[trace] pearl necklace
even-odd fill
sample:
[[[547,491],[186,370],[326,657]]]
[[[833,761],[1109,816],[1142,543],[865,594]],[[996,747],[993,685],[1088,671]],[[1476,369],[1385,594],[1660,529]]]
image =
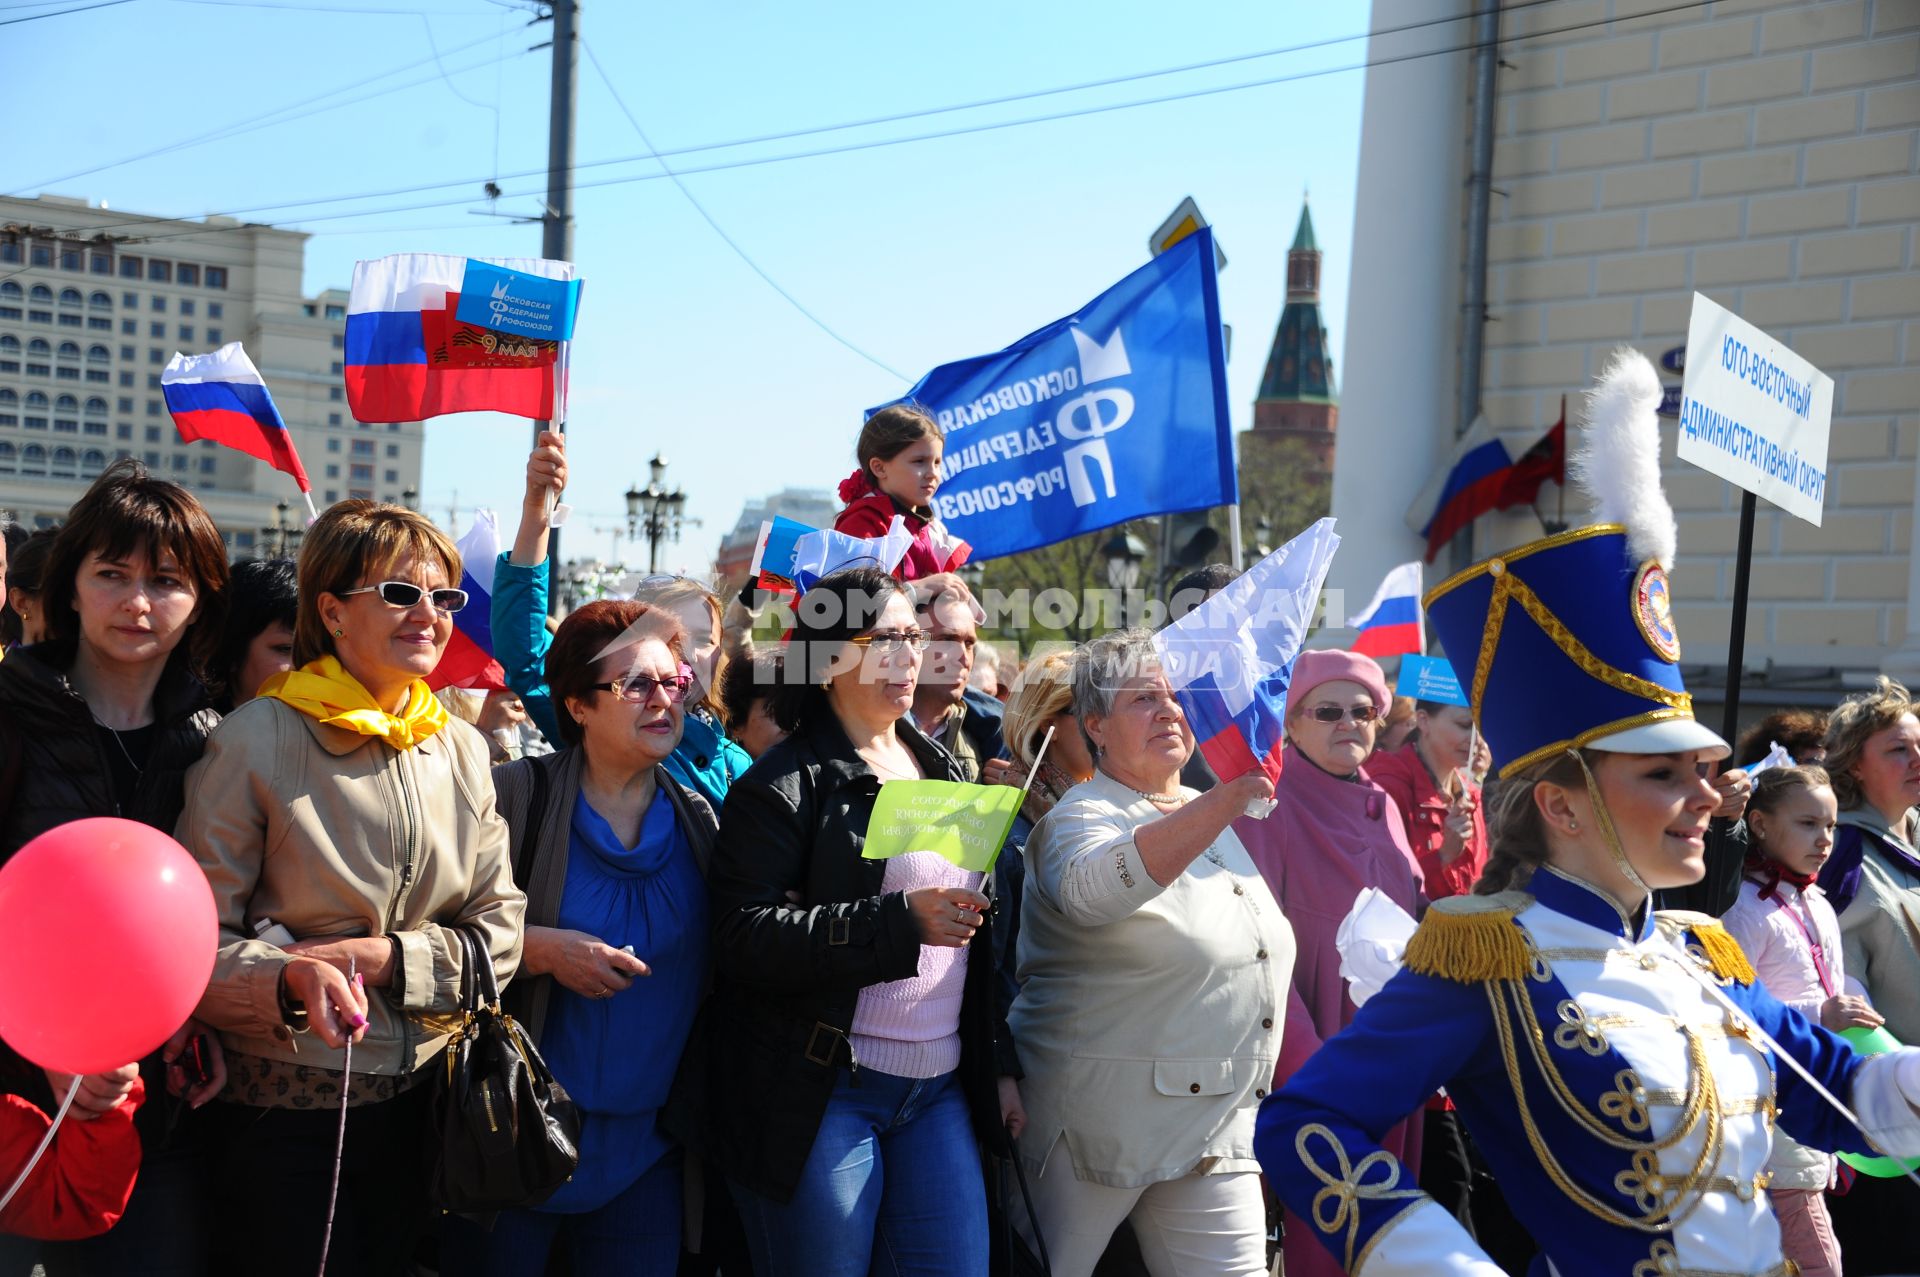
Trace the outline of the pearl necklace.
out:
[[[1185,795],[1178,792],[1163,794],[1144,791],[1118,780],[1111,772],[1101,767],[1101,773],[1148,802],[1161,805],[1182,804],[1186,801]]]

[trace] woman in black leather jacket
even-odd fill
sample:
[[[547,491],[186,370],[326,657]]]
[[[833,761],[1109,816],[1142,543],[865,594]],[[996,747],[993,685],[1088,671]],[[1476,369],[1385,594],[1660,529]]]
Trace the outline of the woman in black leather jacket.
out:
[[[789,736],[735,783],[724,806],[710,881],[714,921],[715,986],[680,1079],[708,1090],[680,1110],[698,1114],[692,1138],[726,1172],[741,1210],[757,1274],[864,1275],[870,1273],[985,1274],[988,1234],[976,1136],[996,1140],[1001,1114],[995,1086],[992,948],[980,879],[924,851],[879,861],[860,857],[879,785],[886,779],[960,779],[950,756],[915,729],[909,714],[924,642],[904,586],[877,570],[854,569],[824,577],[804,598],[772,712]]]

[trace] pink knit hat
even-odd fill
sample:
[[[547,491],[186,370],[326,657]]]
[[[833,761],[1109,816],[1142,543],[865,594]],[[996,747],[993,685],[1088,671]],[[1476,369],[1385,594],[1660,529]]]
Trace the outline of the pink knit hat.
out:
[[[1366,689],[1377,711],[1384,716],[1391,707],[1391,697],[1383,671],[1371,657],[1344,650],[1323,649],[1303,652],[1297,657],[1288,693],[1289,707],[1301,705],[1319,685],[1346,679]]]

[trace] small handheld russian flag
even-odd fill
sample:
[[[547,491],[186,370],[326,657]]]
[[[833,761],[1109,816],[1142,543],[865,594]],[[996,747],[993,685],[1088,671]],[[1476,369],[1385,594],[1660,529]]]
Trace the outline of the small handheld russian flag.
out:
[[[497,517],[491,509],[477,509],[471,528],[457,544],[463,563],[460,585],[469,595],[467,606],[454,615],[454,628],[440,661],[426,681],[431,690],[453,687],[496,691],[507,687],[503,667],[493,658],[491,628],[491,597],[500,544]]]
[[[1396,566],[1386,575],[1367,609],[1351,623],[1359,633],[1350,651],[1375,657],[1425,653],[1425,634],[1420,599],[1423,581],[1421,564],[1417,561]]]
[[[161,374],[161,386],[167,407],[183,440],[208,439],[251,455],[292,477],[303,494],[310,493],[310,484],[289,433],[265,383],[239,342],[231,342],[209,354],[187,356],[176,352]]]

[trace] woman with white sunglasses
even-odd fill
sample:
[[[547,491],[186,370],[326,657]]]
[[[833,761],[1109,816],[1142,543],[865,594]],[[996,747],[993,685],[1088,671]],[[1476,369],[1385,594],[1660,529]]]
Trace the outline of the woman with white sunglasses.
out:
[[[466,951],[456,929],[472,932],[504,986],[520,964],[525,897],[511,877],[508,826],[496,810],[487,742],[474,727],[449,716],[425,684],[450,638],[453,614],[466,604],[459,551],[430,520],[397,506],[350,500],[333,506],[308,530],[300,562],[293,670],[268,678],[259,695],[222,721],[189,777],[179,839],[198,859],[213,889],[221,929],[214,972],[197,1014],[220,1032],[231,1076],[215,1107],[227,1137],[217,1173],[224,1221],[215,1238],[215,1272],[311,1274],[321,1239],[345,1088],[345,1159],[327,1272],[403,1274],[428,1211],[419,1157],[427,1138],[431,1079],[459,1006]],[[353,1041],[351,1076],[339,1051]]]
[[[1424,909],[1424,883],[1397,807],[1361,770],[1392,700],[1382,670],[1369,656],[1322,649],[1300,654],[1287,695],[1285,765],[1275,788],[1276,811],[1266,820],[1243,817],[1232,826],[1261,872],[1294,930],[1297,950],[1292,977],[1293,989],[1275,1084],[1282,1084],[1320,1045],[1350,1023],[1356,1009],[1345,989],[1335,935],[1362,890],[1375,887],[1412,916]],[[1287,1273],[1329,1277],[1342,1271],[1304,1222],[1289,1214],[1284,1238]],[[1380,1142],[1411,1167],[1419,1166],[1421,1123],[1417,1112],[1413,1121],[1396,1125]]]

